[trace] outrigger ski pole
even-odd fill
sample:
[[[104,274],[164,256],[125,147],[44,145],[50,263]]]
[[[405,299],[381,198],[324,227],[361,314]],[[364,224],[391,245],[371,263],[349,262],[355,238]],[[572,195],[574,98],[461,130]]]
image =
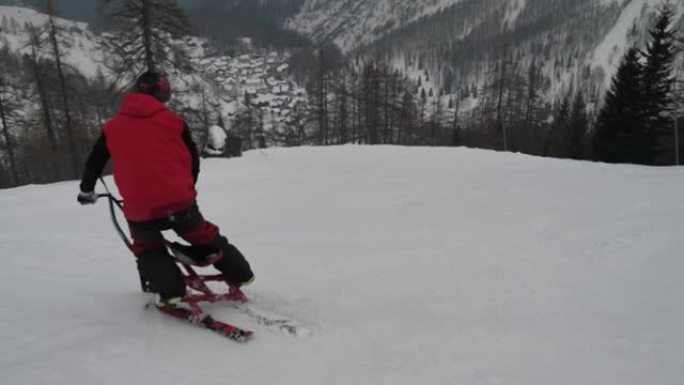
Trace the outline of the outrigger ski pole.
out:
[[[117,198],[112,194],[103,178],[101,176],[100,181],[104,187],[106,193],[102,194],[97,194],[98,198],[107,198],[109,203],[110,217],[115,228],[118,234],[128,249],[133,253],[133,244],[124,231],[118,221],[116,212],[118,207],[118,211],[123,211],[123,200]],[[140,279],[141,290],[147,293],[152,292],[152,290],[149,282],[142,274],[140,270],[137,258],[136,259],[136,267],[137,267]]]

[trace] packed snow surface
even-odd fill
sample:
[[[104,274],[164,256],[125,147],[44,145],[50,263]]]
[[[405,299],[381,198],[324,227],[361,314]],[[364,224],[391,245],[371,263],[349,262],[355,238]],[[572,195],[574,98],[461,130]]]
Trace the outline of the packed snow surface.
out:
[[[464,149],[343,146],[331,148],[297,148],[247,152],[242,158],[204,160],[199,186],[201,210],[247,255],[258,277],[246,291],[254,309],[292,318],[309,332],[296,337],[262,327],[236,311],[216,303],[208,308],[216,317],[255,330],[255,339],[243,345],[144,308],[148,296],[140,292],[135,264],[112,228],[105,202],[82,208],[76,202],[76,181],[0,191],[2,266],[0,273],[0,369],[3,384],[241,384],[362,384],[679,385],[684,381],[684,264],[682,253],[684,206],[684,169],[595,164]]]

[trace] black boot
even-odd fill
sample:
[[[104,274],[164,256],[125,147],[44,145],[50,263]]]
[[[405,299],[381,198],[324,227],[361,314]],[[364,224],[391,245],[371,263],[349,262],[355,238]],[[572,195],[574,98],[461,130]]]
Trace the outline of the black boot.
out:
[[[186,285],[181,271],[175,262],[172,256],[168,254],[165,250],[153,250],[142,253],[138,258],[139,273],[147,280],[152,291],[158,294],[163,298],[183,297],[186,293]]]
[[[254,275],[249,264],[243,255],[234,245],[230,244],[226,238],[222,236],[217,236],[212,245],[221,251],[223,256],[219,261],[214,264],[214,267],[221,272],[222,272],[228,284],[236,286],[241,286],[251,283],[254,279]]]

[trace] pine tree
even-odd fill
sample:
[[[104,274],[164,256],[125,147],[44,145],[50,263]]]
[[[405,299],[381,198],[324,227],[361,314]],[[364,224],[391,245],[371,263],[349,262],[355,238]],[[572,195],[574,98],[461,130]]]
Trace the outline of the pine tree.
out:
[[[106,9],[106,18],[112,25],[113,30],[110,37],[104,40],[107,48],[120,58],[120,64],[119,73],[131,73],[136,74],[141,71],[142,63],[147,70],[167,70],[174,69],[187,70],[189,65],[185,52],[171,42],[171,38],[187,35],[190,31],[190,22],[188,17],[179,5],[177,0],[123,0],[117,1],[103,0],[105,5],[114,3]]]
[[[652,132],[646,129],[644,109],[644,96],[641,84],[643,71],[643,67],[640,61],[641,56],[636,47],[631,47],[625,54],[613,79],[610,90],[606,93],[604,107],[599,111],[594,139],[594,155],[597,160],[614,163],[626,162],[648,164],[652,160],[655,138]]]
[[[257,118],[252,101],[252,97],[249,92],[245,92],[243,102],[243,106],[241,106],[236,114],[234,124],[233,124],[243,141],[243,150],[250,150],[254,148],[254,135],[257,128]]]
[[[418,114],[412,90],[407,89],[404,93],[400,110],[399,118],[398,137],[398,141],[400,144],[407,145],[413,144],[413,134],[412,129],[416,127],[416,118]]]
[[[10,132],[10,118],[14,111],[12,107],[14,107],[8,96],[12,94],[7,85],[5,79],[5,71],[0,72],[0,127],[5,144],[5,148],[9,158],[10,166],[10,170],[12,177],[12,185],[16,186],[20,184],[20,180],[17,163],[16,146],[14,141]]]
[[[362,112],[361,116],[362,120],[361,128],[364,132],[360,133],[360,136],[365,138],[365,142],[369,144],[379,144],[379,126],[381,122],[381,107],[380,103],[381,85],[379,64],[375,62],[368,62],[363,67],[359,85],[360,89],[359,97],[361,98],[360,104]]]
[[[433,99],[432,113],[429,124],[430,128],[430,140],[429,144],[434,146],[440,144],[444,140],[440,140],[444,110],[441,100],[439,96]]]
[[[347,81],[347,75],[346,71],[340,71],[335,87],[336,112],[335,131],[339,134],[338,143],[347,143],[349,135],[348,133],[349,103],[349,95]]]
[[[586,111],[586,103],[581,92],[577,92],[573,100],[572,107],[570,113],[568,125],[567,150],[567,156],[573,159],[585,159],[585,140],[588,128],[588,119]]]
[[[322,46],[318,48],[317,75],[313,87],[313,93],[315,101],[315,107],[313,111],[315,114],[315,120],[318,124],[318,145],[328,145],[329,125],[328,96],[330,66],[326,56],[326,53]]]
[[[565,136],[568,131],[570,111],[569,101],[569,97],[565,96],[561,101],[557,108],[554,119],[554,121],[550,128],[546,142],[544,153],[548,156],[557,157],[565,157],[567,152],[566,149],[566,145]]]
[[[55,11],[51,0],[46,0],[48,16],[47,28],[50,46],[53,55],[62,103],[62,110],[64,115],[66,134],[70,156],[72,176],[74,178],[80,178],[80,158],[76,138],[75,126],[70,105],[69,91],[67,86],[65,70],[62,60],[62,52],[58,38],[64,31],[59,27],[55,21]]]
[[[511,95],[510,87],[511,83],[511,78],[510,69],[512,65],[510,54],[504,49],[501,53],[501,57],[497,60],[495,69],[496,77],[492,85],[492,89],[494,93],[493,98],[496,104],[495,111],[496,117],[495,119],[496,129],[501,136],[502,148],[503,151],[509,151],[509,137],[508,128],[505,124],[504,119],[506,113],[504,103],[506,97]]]
[[[393,79],[390,74],[390,68],[383,64],[380,76],[384,82],[383,89],[381,106],[383,107],[383,126],[384,128],[381,140],[382,143],[390,143],[392,136],[391,132],[392,130],[391,124],[392,118],[391,109],[392,107],[391,92],[394,87]]]
[[[646,129],[656,135],[655,152],[653,162],[657,164],[674,164],[674,139],[673,124],[671,113],[674,108],[674,103],[672,91],[674,83],[674,78],[672,74],[672,65],[676,54],[675,39],[675,30],[671,26],[674,16],[674,11],[669,4],[662,8],[654,25],[649,31],[650,41],[644,54],[646,62],[643,70],[644,106]]]
[[[258,149],[262,149],[267,147],[266,141],[266,137],[264,127],[264,112],[265,114],[264,108],[260,108],[256,111],[257,119],[256,133],[257,143]]]
[[[543,139],[538,137],[538,130],[541,123],[540,112],[542,107],[541,95],[544,81],[541,69],[541,65],[537,64],[536,60],[533,60],[528,69],[527,76],[527,80],[525,93],[524,120],[522,131],[517,140],[519,146],[519,150],[525,153],[534,154],[543,151]]]
[[[39,57],[39,53],[42,48],[42,42],[40,38],[38,29],[34,25],[30,24],[26,26],[29,33],[30,54],[26,57],[29,63],[30,68],[36,91],[39,101],[41,116],[40,115],[41,122],[45,129],[51,158],[50,166],[50,180],[58,180],[60,177],[60,162],[57,161],[59,143],[54,121],[51,110],[50,99],[48,94],[47,79],[47,72],[41,63]]]
[[[452,134],[451,146],[458,146],[462,144],[461,135],[461,130],[459,118],[460,118],[459,114],[461,98],[460,93],[456,93],[456,101],[453,107],[454,112],[453,117],[451,124]]]
[[[421,88],[418,110],[418,114],[419,118],[418,127],[419,131],[418,136],[420,142],[417,144],[423,145],[425,144],[426,132],[425,134],[426,128],[426,116],[427,96],[424,88]]]

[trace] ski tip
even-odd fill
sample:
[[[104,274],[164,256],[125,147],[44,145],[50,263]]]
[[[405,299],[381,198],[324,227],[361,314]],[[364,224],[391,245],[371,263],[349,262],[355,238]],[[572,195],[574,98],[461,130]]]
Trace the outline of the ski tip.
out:
[[[250,331],[241,331],[240,335],[235,339],[236,341],[240,342],[245,343],[249,341],[253,338],[254,334],[254,332]]]
[[[244,330],[240,329],[235,329],[229,332],[221,333],[222,334],[228,338],[234,341],[241,343],[245,343],[252,339],[254,333],[251,331]]]

